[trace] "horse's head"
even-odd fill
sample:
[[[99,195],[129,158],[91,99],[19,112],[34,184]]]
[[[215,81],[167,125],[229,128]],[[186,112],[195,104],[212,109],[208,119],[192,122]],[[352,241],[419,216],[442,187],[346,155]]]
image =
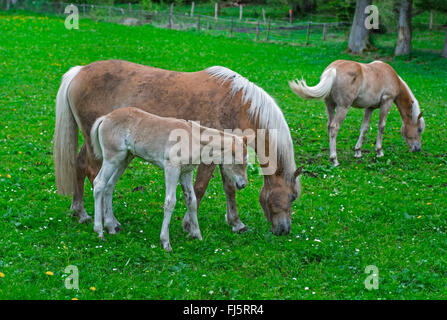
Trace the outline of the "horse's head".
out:
[[[271,224],[271,231],[276,235],[286,235],[290,233],[291,225],[291,208],[294,200],[300,196],[301,192],[301,188],[300,175],[303,168],[298,168],[291,178],[285,178],[280,171],[266,179],[260,194],[260,203],[267,219]]]
[[[407,123],[403,122],[401,129],[401,133],[404,138],[409,146],[412,152],[420,151],[422,146],[421,141],[421,136],[425,129],[425,122],[422,116],[422,111],[418,116],[416,121],[408,121]]]

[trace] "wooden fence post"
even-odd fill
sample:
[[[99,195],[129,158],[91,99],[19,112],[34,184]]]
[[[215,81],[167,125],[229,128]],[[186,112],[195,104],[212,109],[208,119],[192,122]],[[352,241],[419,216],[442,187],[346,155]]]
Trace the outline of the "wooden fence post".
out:
[[[191,12],[190,16],[193,17],[194,15],[194,10],[195,4],[193,1],[191,4]]]
[[[257,21],[256,32],[256,41],[260,40],[259,39],[260,28],[259,21]]]
[[[327,26],[325,22],[323,25],[323,41],[326,41],[326,35],[327,29],[326,31]]]
[[[267,33],[266,38],[267,42],[269,40],[270,28],[270,16],[268,19]]]
[[[197,29],[200,33],[200,14],[197,15],[198,19],[197,25]]]
[[[111,14],[112,16],[111,12],[112,8],[111,9],[110,5],[108,9],[109,17],[108,21],[111,22]]]
[[[239,20],[242,20],[243,14],[243,8],[241,4],[239,6]]]
[[[169,17],[169,27],[171,30],[172,26],[172,19],[173,11],[174,3],[172,3],[170,4]]]
[[[307,30],[306,41],[306,46],[307,46],[309,42],[310,28],[311,22],[308,22]]]
[[[131,15],[132,11],[132,4],[130,3],[128,3],[129,11],[129,15]]]
[[[83,4],[82,5],[83,13],[83,17],[87,16],[86,15],[86,10],[85,6],[87,5]]]
[[[218,19],[218,2],[215,2],[215,15],[214,15],[216,22]]]
[[[430,14],[429,29],[432,30],[433,24],[433,9],[432,11],[431,9]]]
[[[230,34],[230,38],[233,34],[234,20],[234,18],[232,15],[231,21]]]
[[[266,9],[262,8],[262,13],[264,25],[266,23],[266,19],[265,10]]]

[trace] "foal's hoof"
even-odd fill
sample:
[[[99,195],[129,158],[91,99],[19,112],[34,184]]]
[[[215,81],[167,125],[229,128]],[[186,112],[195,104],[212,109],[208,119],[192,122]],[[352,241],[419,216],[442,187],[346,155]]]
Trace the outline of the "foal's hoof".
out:
[[[358,152],[356,149],[354,156],[356,158],[361,158],[362,157],[362,153],[359,149]]]
[[[90,223],[92,220],[91,216],[90,216],[86,214],[84,215],[79,217],[79,223],[81,224],[86,223]]]
[[[164,249],[166,252],[170,252],[172,251],[172,247],[171,247],[170,243],[165,243],[167,244],[162,244]]]
[[[236,231],[240,234],[241,234],[248,231],[247,227],[245,225],[240,229]]]
[[[384,156],[384,153],[382,149],[378,150],[376,150],[376,154],[377,152],[376,157],[378,157],[379,158]]]

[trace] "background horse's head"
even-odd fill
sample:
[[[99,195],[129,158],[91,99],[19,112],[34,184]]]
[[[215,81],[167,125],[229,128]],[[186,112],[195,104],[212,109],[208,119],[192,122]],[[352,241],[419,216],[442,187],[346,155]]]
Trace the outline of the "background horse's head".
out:
[[[402,123],[401,132],[402,135],[406,141],[412,152],[420,151],[422,146],[421,140],[421,136],[425,129],[425,122],[422,116],[422,111],[417,115],[417,119],[415,116],[411,121],[404,122]],[[415,106],[412,107],[415,108]]]

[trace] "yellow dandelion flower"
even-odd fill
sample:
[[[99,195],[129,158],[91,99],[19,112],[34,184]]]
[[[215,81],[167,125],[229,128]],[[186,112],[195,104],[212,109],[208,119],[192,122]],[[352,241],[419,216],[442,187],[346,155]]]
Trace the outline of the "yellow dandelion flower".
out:
[[[70,300],[79,300],[79,299],[75,297]]]
[[[422,216],[418,216],[417,219],[420,219],[421,217]]]
[[[47,271],[45,274],[49,276],[53,276],[55,274],[51,271]]]
[[[96,288],[93,286],[89,288],[91,291],[96,291]]]
[[[431,205],[431,202],[428,202],[427,205]]]
[[[8,174],[5,176],[9,179],[12,177],[10,176],[12,175]]]
[[[0,272],[0,278],[4,278],[5,276],[6,275],[2,272]]]

